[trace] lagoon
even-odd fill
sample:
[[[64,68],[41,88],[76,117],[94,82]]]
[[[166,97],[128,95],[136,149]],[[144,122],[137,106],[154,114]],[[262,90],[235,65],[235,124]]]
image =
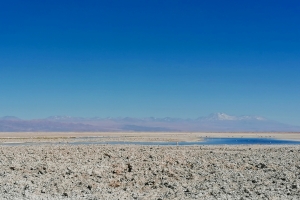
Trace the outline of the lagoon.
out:
[[[10,146],[33,145],[43,145],[47,144],[52,145],[93,145],[97,144],[104,145],[147,145],[145,146],[154,145],[159,145],[166,146],[164,145],[174,146],[178,145],[179,146],[205,145],[300,145],[300,141],[294,140],[275,139],[271,138],[205,138],[201,141],[187,142],[186,141],[176,142],[150,142],[128,141],[91,141],[93,140],[85,141],[62,142],[29,142],[19,143],[21,142],[0,143],[0,145]]]

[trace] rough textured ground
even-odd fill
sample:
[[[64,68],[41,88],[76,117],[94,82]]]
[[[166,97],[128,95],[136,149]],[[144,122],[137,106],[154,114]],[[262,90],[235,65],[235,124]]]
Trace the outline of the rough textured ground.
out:
[[[45,146],[20,146],[14,147],[0,146],[0,199],[300,199],[300,147],[252,146],[221,146],[217,147],[209,146],[174,147],[148,146],[105,146],[101,145],[75,146]]]

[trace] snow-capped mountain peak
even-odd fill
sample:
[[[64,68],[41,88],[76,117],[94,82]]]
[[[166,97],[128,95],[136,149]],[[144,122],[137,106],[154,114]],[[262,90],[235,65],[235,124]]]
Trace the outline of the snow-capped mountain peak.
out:
[[[205,118],[208,120],[237,120],[237,117],[235,116],[228,115],[224,113],[214,113]]]
[[[265,118],[258,116],[247,116],[249,115],[237,116],[230,115],[223,113],[213,113],[206,117],[202,117],[198,119],[202,120],[217,121],[230,121],[237,120],[235,121],[248,120],[266,120]]]
[[[73,118],[71,116],[67,116],[63,115],[65,116],[55,115],[57,116],[52,116],[45,118],[48,120],[67,120]]]

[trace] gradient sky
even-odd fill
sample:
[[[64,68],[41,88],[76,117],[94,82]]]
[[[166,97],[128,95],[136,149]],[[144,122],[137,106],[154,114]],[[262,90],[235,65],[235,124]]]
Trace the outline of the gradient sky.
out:
[[[24,119],[41,118],[53,115],[64,115],[88,117],[128,116],[133,117],[173,117],[194,118],[216,112],[223,112],[233,115],[257,115],[300,126],[300,1],[278,0],[261,1],[245,0],[225,1],[221,0],[199,1],[157,0],[96,1],[68,0],[62,1],[38,0],[0,1],[0,116],[13,115]]]

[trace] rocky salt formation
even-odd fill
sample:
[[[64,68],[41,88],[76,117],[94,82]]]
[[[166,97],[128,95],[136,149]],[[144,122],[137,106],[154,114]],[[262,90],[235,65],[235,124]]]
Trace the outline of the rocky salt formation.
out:
[[[153,146],[122,146],[85,145],[76,146],[64,145],[42,146],[20,146],[14,147],[0,146],[0,199],[300,199],[300,147],[296,146],[285,147],[271,146],[238,146],[221,146],[217,147],[209,146],[192,146],[188,147],[176,146],[169,147]]]

